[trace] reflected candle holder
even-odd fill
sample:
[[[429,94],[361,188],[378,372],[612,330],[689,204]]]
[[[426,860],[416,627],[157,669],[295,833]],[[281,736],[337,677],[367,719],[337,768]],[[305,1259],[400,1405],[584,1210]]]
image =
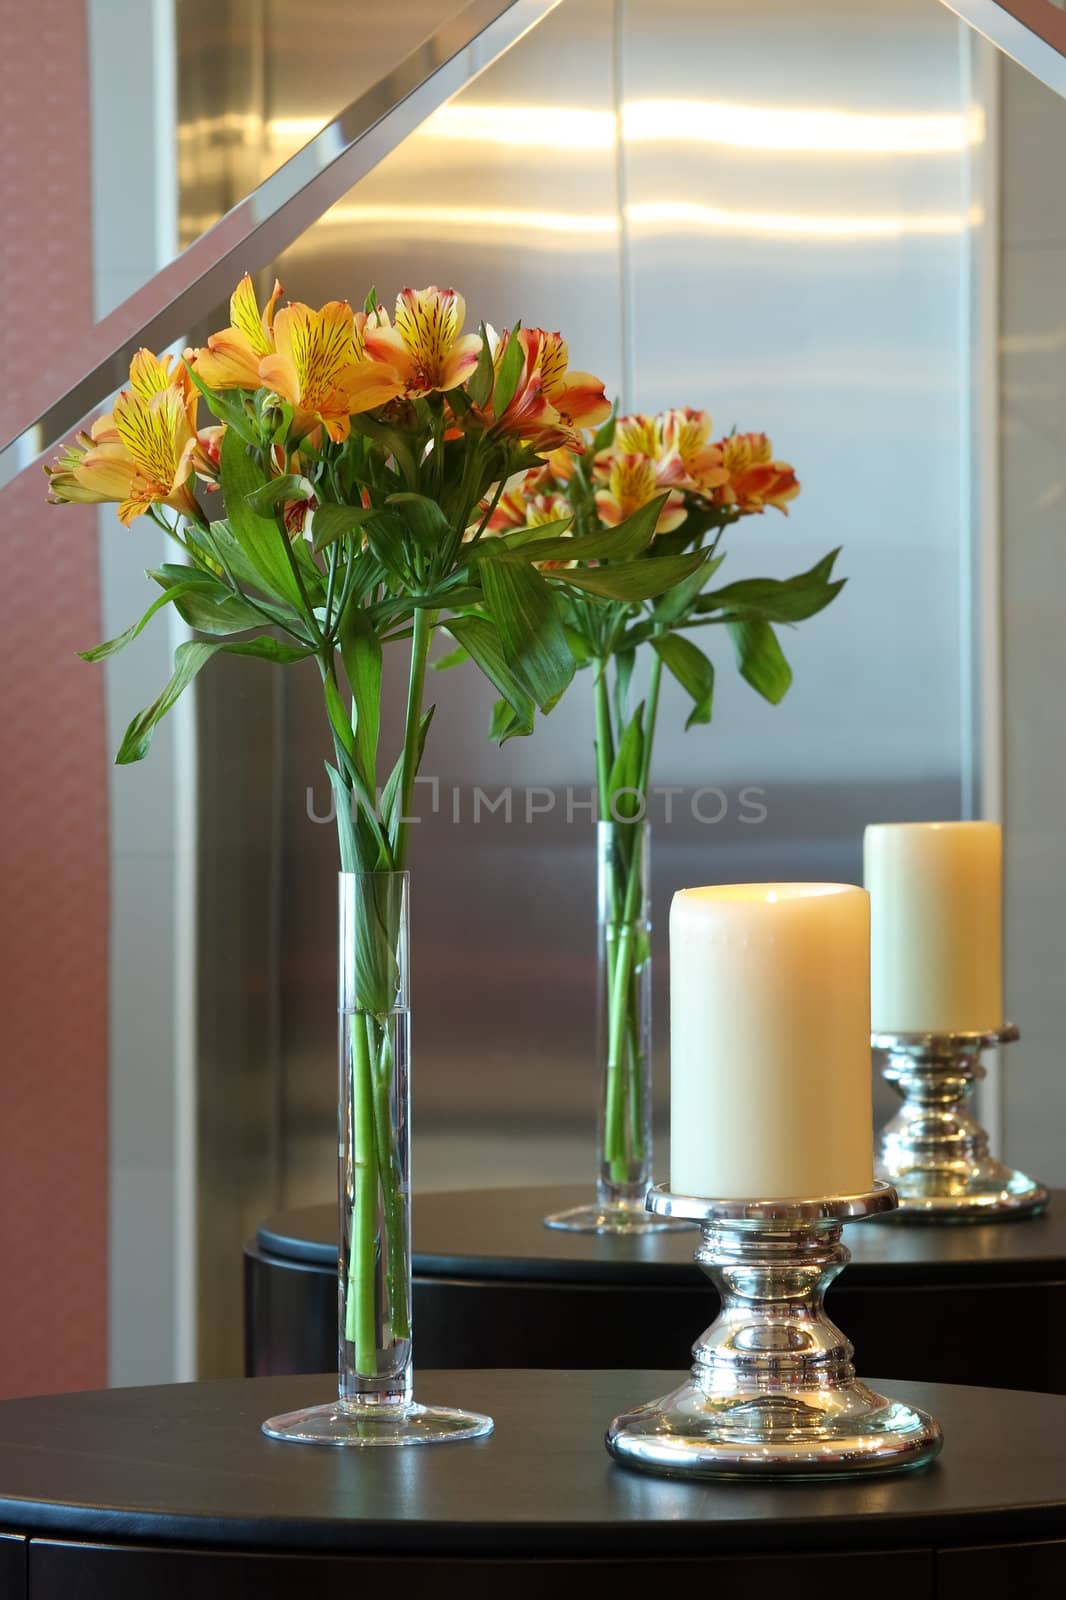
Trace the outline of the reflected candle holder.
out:
[[[660,1187],[649,1194],[648,1206],[658,1214],[697,1222],[703,1234],[694,1258],[715,1282],[722,1300],[719,1316],[694,1346],[691,1376],[672,1393],[613,1419],[605,1437],[609,1453],[625,1465],[667,1476],[690,1478],[745,1477],[799,1478],[865,1475],[923,1466],[937,1455],[943,1442],[939,1424],[925,1412],[879,1395],[855,1376],[852,1346],[824,1313],[823,1294],[851,1257],[841,1240],[843,1223],[892,1211],[898,1202],[891,1185],[880,1183],[869,1193],[841,1198],[775,1201],[718,1200],[677,1196]]]
[[[991,1156],[988,1134],[967,1108],[977,1083],[986,1076],[980,1057],[984,1050],[1016,1040],[1020,1033],[1012,1023],[995,1031],[938,1034],[873,1033],[873,1050],[883,1058],[882,1076],[898,1091],[904,1103],[879,1134],[876,1167],[878,1177],[894,1185],[901,1201],[897,1215],[906,1220],[977,1222],[1030,1216],[1045,1210],[1050,1195],[1043,1185]]]

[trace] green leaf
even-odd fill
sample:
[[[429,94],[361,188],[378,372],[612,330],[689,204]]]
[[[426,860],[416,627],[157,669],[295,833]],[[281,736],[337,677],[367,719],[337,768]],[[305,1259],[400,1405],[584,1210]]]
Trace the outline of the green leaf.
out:
[[[153,702],[134,717],[127,728],[116,757],[116,764],[130,764],[145,758],[149,749],[156,725],[173,706],[196,675],[223,646],[216,642],[191,641],[180,645],[175,653],[173,676]]]
[[[391,495],[387,498],[387,504],[398,509],[406,529],[421,547],[430,551],[436,551],[451,535],[451,528],[440,506],[433,500],[415,493],[404,492]]]
[[[355,728],[355,754],[365,786],[372,793],[376,787],[376,767],[380,725],[382,662],[382,648],[378,636],[365,612],[358,606],[348,606],[340,628],[340,647],[347,677],[352,691]]]
[[[199,532],[208,547],[210,555],[217,560],[221,569],[237,583],[247,590],[253,590],[260,596],[263,585],[257,570],[248,559],[225,519],[211,523],[209,533]],[[283,602],[262,597],[256,601],[276,621],[291,626],[299,621],[303,612]]]
[[[391,846],[395,849],[401,823],[398,804],[399,790],[403,770],[404,754],[402,750],[391,772],[381,796],[378,811],[383,826],[387,827]],[[420,766],[429,729],[433,719],[436,706],[429,707],[420,720],[415,762],[416,773]]]
[[[701,613],[721,610],[736,617],[786,623],[802,621],[820,612],[834,600],[848,580],[828,581],[839,552],[839,547],[808,571],[785,580],[758,578],[740,581],[704,596],[696,609]]]
[[[601,561],[623,562],[641,556],[653,539],[656,519],[667,495],[661,495],[613,528],[564,539],[556,536],[556,530],[561,526],[568,526],[572,519],[531,528],[520,529],[487,547],[491,552],[497,545],[508,551],[520,551],[523,558],[531,561],[562,560]]]
[[[476,545],[470,553],[475,559],[486,556],[500,559],[502,553],[515,551],[539,541],[559,543],[559,534],[570,527],[573,519],[569,517],[555,520],[549,523],[519,528],[501,536],[489,536],[487,542]],[[538,560],[544,558],[538,553],[529,558]]]
[[[285,502],[302,500],[315,496],[315,486],[303,475],[284,474],[268,481],[246,498],[246,503],[260,516],[271,516],[278,505]]]
[[[191,579],[183,585],[171,585],[164,594],[156,597],[141,618],[117,637],[77,654],[86,662],[96,662],[116,655],[137,637],[155,614],[165,606],[180,599],[182,594],[187,593],[197,586]]]
[[[559,569],[546,574],[551,579],[607,598],[635,602],[649,599],[664,592],[699,569],[706,561],[705,553],[698,551],[676,556],[652,557],[590,569]]]
[[[516,736],[526,736],[533,730],[523,725],[508,702],[502,698],[495,701],[490,721],[489,739],[502,746],[509,738]]]
[[[575,664],[569,649],[553,593],[540,574],[524,563],[506,559],[498,561],[484,561],[479,564],[486,603],[498,630],[506,662],[539,707],[546,712],[558,701],[574,674]]]
[[[614,652],[614,669],[615,673],[614,692],[615,717],[616,725],[623,726],[626,720],[626,710],[628,699],[629,688],[636,661],[636,652],[632,649],[621,649]]]
[[[312,548],[318,554],[334,542],[361,527],[376,514],[375,509],[331,504],[323,504],[314,509],[311,522]]]
[[[571,652],[578,666],[584,666],[591,658],[591,650],[587,639],[577,628],[564,625],[564,633]]]
[[[692,698],[694,707],[686,722],[686,731],[695,724],[705,724],[711,722],[715,676],[714,665],[697,646],[683,636],[669,633],[653,637],[651,643],[664,665]]]
[[[642,702],[626,727],[608,778],[608,792],[611,818],[618,821],[636,820],[642,809],[639,793],[621,791],[639,791],[644,749],[644,732],[643,728],[644,706]]]
[[[287,537],[272,517],[268,519],[256,513],[248,503],[249,497],[267,481],[236,434],[228,432],[223,439],[221,454],[221,471],[230,529],[256,576],[256,581],[268,593],[287,602],[304,616],[303,600],[283,544]]]
[[[653,609],[656,619],[664,623],[673,623],[683,617],[701,593],[703,588],[725,560],[723,553],[707,561],[703,568],[699,568],[688,578],[677,583],[658,598]]]
[[[332,677],[328,676],[323,679],[323,691],[328,718],[335,738],[348,757],[354,760],[355,738],[348,711],[336,682]]]
[[[341,867],[342,871],[349,872],[359,870],[360,864],[355,826],[352,814],[352,793],[335,767],[327,761],[325,766],[334,795]]]
[[[179,645],[175,653],[173,674],[168,683],[152,703],[133,718],[126,731],[116,757],[116,764],[130,764],[144,758],[149,749],[156,726],[173,706],[187,687],[212,657],[221,652],[258,658],[281,664],[286,664],[305,659],[314,653],[310,648],[301,648],[282,644],[267,634],[255,639],[244,641],[190,641]]]
[[[254,639],[224,642],[216,647],[224,653],[251,657],[264,660],[280,665],[288,665],[307,659],[315,654],[314,648],[290,645],[279,641],[267,634]]]
[[[525,352],[517,336],[521,325],[517,322],[512,329],[496,376],[493,394],[493,413],[497,421],[501,418],[514,396],[525,360]]]
[[[371,286],[366,295],[364,301],[363,309],[368,316],[377,308],[378,302],[375,286]]]
[[[455,649],[429,663],[432,671],[444,671],[449,670],[464,663],[469,659],[469,655],[464,646],[457,646]]]
[[[486,405],[492,394],[493,382],[493,362],[486,326],[482,323],[479,330],[482,341],[482,346],[474,372],[466,386],[468,396],[472,404],[480,409]]]
[[[758,620],[730,621],[727,626],[734,645],[739,670],[747,682],[761,695],[775,705],[782,700],[792,681],[792,673],[772,628],[768,623]]]
[[[184,362],[195,386],[205,401],[212,415],[248,445],[258,445],[259,441],[254,425],[245,408],[242,391],[212,391],[195,372],[189,362]]]
[[[470,616],[452,618],[444,625],[503,697],[513,713],[514,725],[509,725],[506,736],[532,734],[534,719],[534,703],[508,664],[498,629],[486,619]]]
[[[188,570],[171,566],[158,569],[150,573],[151,578],[170,591],[180,615],[192,627],[201,632],[217,635],[227,635],[262,626],[264,618],[253,606],[209,575],[201,573],[191,582],[186,577],[176,578],[172,574]]]

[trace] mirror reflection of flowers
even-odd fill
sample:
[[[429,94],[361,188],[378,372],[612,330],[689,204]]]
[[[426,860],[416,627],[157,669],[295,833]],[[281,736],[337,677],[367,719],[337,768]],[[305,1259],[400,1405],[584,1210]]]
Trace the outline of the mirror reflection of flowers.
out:
[[[543,524],[553,522],[557,537],[542,572],[574,564],[562,606],[568,641],[580,664],[594,674],[595,752],[600,820],[618,825],[606,900],[610,923],[605,998],[607,1021],[602,1159],[611,1183],[638,1188],[646,1173],[644,1088],[649,1064],[633,1055],[640,1050],[639,990],[650,949],[639,918],[642,875],[641,836],[624,825],[645,817],[664,667],[692,701],[686,728],[712,721],[715,663],[696,641],[708,629],[725,630],[742,677],[774,705],[787,693],[792,675],[775,630],[807,619],[828,606],[844,585],[832,576],[837,550],[807,571],[786,579],[753,578],[711,588],[725,555],[721,545],[726,532],[770,509],[786,514],[801,490],[793,466],[777,458],[765,432],[736,432],[714,439],[710,415],[701,410],[674,409],[609,419],[574,452],[572,439],[506,486],[488,513],[487,532],[533,555],[541,547]],[[627,552],[630,532],[649,514],[654,519],[650,558],[631,569],[621,587],[613,564]],[[630,702],[635,665],[642,647],[651,655],[646,692],[635,709]],[[521,731],[501,703],[493,724],[496,734]],[[655,569],[671,571],[670,583],[654,583]]]

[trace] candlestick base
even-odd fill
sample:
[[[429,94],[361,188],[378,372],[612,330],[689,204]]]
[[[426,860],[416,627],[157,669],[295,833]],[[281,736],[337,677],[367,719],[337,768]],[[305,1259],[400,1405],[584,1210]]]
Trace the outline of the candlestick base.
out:
[[[986,1074],[980,1058],[983,1050],[1018,1039],[1018,1028],[1009,1023],[994,1031],[944,1034],[872,1034],[872,1046],[884,1058],[883,1075],[899,1092],[903,1105],[879,1135],[876,1169],[878,1177],[894,1185],[901,1201],[896,1216],[906,1221],[975,1222],[1031,1216],[1045,1210],[1050,1195],[1043,1185],[991,1156],[988,1135],[966,1106],[977,1084]]]
[[[897,1205],[893,1188],[881,1183],[869,1194],[825,1200],[769,1202],[698,1199],[653,1189],[647,1204],[656,1214],[699,1222],[703,1239],[694,1256],[718,1286],[722,1304],[718,1318],[694,1346],[692,1376],[670,1394],[614,1419],[605,1435],[608,1452],[628,1466],[672,1477],[845,1477],[921,1467],[937,1456],[943,1442],[939,1423],[922,1411],[880,1395],[856,1378],[850,1343],[824,1314],[824,1292],[850,1258],[841,1238],[843,1223],[887,1212]]]

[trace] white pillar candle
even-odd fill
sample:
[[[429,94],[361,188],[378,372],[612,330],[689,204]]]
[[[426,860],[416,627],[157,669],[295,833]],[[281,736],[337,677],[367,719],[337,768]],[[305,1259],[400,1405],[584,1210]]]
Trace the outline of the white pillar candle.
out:
[[[986,1031],[1000,1028],[1004,1021],[1002,986],[1002,829],[991,821],[874,825],[864,831],[865,883],[871,896],[872,1024],[875,1032],[909,1033]]]
[[[862,888],[832,884],[757,884],[686,889],[674,895],[670,919],[671,1033],[671,1190],[684,1195],[732,1199],[791,1199],[839,1196],[870,1191],[873,1180],[871,1063],[869,1039],[869,898]]]

